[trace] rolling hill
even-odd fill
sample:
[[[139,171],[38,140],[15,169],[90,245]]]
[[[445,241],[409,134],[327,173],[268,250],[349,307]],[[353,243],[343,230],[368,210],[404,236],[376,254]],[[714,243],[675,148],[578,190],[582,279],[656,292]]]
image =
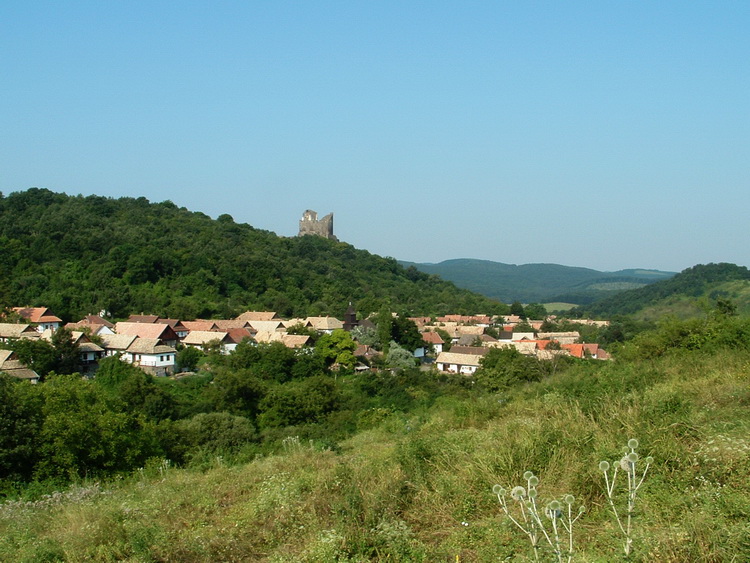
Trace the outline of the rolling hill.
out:
[[[509,303],[515,301],[528,302],[542,302],[557,301],[581,304],[587,304],[620,291],[639,288],[660,280],[668,279],[675,273],[655,270],[629,269],[612,272],[603,272],[592,269],[551,264],[534,264],[516,265],[476,259],[453,259],[434,264],[401,262],[405,266],[412,266],[425,273],[438,275],[460,287]]]
[[[106,309],[115,318],[143,312],[184,319],[215,316],[229,317],[251,308],[277,311],[281,316],[342,315],[351,301],[365,315],[387,305],[393,310],[415,314],[476,313],[501,313],[508,307],[437,278],[341,242],[310,236],[286,238],[236,222],[227,213],[213,219],[202,213],[190,211],[171,202],[151,203],[145,198],[118,198],[70,196],[43,189],[34,188],[0,197],[0,306],[46,305],[65,320],[76,320],[84,315]]]
[[[611,317],[621,315],[631,315],[642,320],[655,320],[668,315],[680,318],[687,318],[703,315],[719,299],[727,300],[734,304],[740,313],[750,314],[750,271],[745,267],[727,263],[695,265],[683,271],[671,278],[657,282],[641,288],[622,292],[591,304],[580,307],[575,313],[600,317]]]

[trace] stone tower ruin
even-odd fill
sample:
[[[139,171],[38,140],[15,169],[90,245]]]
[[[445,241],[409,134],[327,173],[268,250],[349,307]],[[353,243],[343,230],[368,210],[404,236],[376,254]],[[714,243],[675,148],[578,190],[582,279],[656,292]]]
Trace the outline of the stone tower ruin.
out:
[[[308,235],[315,235],[334,240],[338,240],[333,233],[333,213],[328,214],[319,220],[317,212],[312,210],[306,210],[299,222],[299,236]]]

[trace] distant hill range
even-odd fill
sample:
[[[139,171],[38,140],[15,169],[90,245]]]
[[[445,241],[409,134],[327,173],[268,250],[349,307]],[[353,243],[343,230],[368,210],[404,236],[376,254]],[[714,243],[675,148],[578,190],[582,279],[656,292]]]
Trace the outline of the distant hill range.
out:
[[[750,271],[745,267],[727,263],[695,265],[683,271],[669,279],[663,280],[638,289],[621,292],[591,304],[581,306],[574,312],[578,314],[609,318],[619,315],[630,315],[641,320],[654,321],[669,315],[681,318],[689,318],[703,315],[716,306],[717,301],[724,300],[736,308],[736,312],[745,315],[750,314]]]
[[[507,303],[518,301],[525,303],[538,302],[562,302],[586,305],[620,292],[644,287],[655,282],[666,280],[674,276],[675,272],[641,269],[627,269],[614,272],[603,272],[592,269],[551,264],[534,264],[516,265],[476,259],[452,259],[435,264],[425,263],[400,262],[406,267],[412,266],[425,273],[438,275],[442,278],[453,282],[458,286]]]

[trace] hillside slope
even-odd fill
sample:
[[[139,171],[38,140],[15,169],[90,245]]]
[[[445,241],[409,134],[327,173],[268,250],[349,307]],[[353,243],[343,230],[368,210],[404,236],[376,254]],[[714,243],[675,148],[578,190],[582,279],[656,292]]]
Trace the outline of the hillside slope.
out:
[[[737,305],[740,312],[750,314],[750,272],[746,267],[725,263],[696,265],[681,272],[670,279],[660,281],[641,288],[623,292],[579,308],[577,314],[605,317],[612,317],[618,315],[632,315],[645,320],[653,320],[668,315],[687,318],[703,314],[711,302],[719,298],[728,299]]]
[[[295,561],[528,561],[533,557],[528,541],[503,514],[491,487],[496,483],[507,489],[524,484],[525,470],[539,475],[539,505],[569,493],[575,495],[573,510],[586,506],[575,532],[575,561],[620,561],[623,543],[604,494],[604,475],[596,469],[601,459],[617,463],[629,438],[638,438],[641,458],[655,458],[637,495],[632,561],[747,561],[750,557],[747,523],[750,516],[749,355],[746,349],[711,353],[697,351],[627,362],[584,364],[565,374],[503,394],[463,398],[447,396],[427,410],[404,412],[382,409],[368,413],[371,426],[331,450],[288,434],[283,451],[238,466],[215,454],[194,470],[176,469],[166,462],[151,464],[123,480],[89,483],[38,501],[0,503],[0,559],[10,561]],[[621,511],[626,487],[620,472],[614,495]],[[540,560],[553,560],[545,542]]]
[[[405,269],[394,260],[380,257],[347,244],[313,236],[286,238],[236,222],[227,213],[214,220],[202,213],[193,212],[169,202],[151,203],[146,199],[71,196],[35,188],[0,198],[0,305],[45,305],[67,321],[104,309],[116,317],[143,312],[188,319],[216,315],[233,316],[249,308],[272,310],[288,317],[325,314],[342,315],[350,301],[364,314],[378,310],[383,304],[415,314],[498,312],[505,306],[413,269]]]
[[[589,303],[618,291],[642,287],[653,282],[671,277],[673,273],[654,270],[632,269],[613,272],[603,272],[592,269],[551,264],[532,264],[516,265],[476,259],[453,259],[434,264],[401,262],[406,266],[412,266],[425,273],[437,275],[462,287],[505,302],[536,302],[563,301],[581,304]]]

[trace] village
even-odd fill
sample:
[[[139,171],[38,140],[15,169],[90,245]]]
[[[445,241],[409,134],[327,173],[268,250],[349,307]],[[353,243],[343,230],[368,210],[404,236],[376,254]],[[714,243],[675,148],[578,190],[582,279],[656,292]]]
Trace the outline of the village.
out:
[[[370,345],[358,342],[357,336],[364,329],[374,330],[375,325],[371,319],[358,320],[355,309],[350,306],[343,320],[328,316],[282,319],[273,311],[247,311],[233,319],[185,320],[162,318],[156,315],[131,315],[127,320],[113,323],[100,315],[88,315],[80,321],[66,324],[46,307],[13,307],[12,312],[17,322],[0,322],[0,345],[7,345],[18,339],[41,339],[51,342],[55,332],[62,326],[70,331],[72,341],[79,353],[79,372],[86,377],[94,377],[101,357],[116,356],[154,376],[179,376],[176,358],[179,350],[190,347],[205,351],[212,349],[226,355],[232,353],[240,342],[247,341],[253,344],[280,343],[289,348],[303,350],[310,346],[311,337],[298,331],[328,334],[343,330],[350,333],[357,346],[354,352],[357,363],[355,369],[361,371],[371,369],[372,360],[382,353]],[[515,315],[492,317],[485,315],[447,315],[436,317],[409,317],[422,336],[422,345],[409,352],[425,367],[433,366],[438,372],[471,375],[480,367],[482,358],[493,348],[512,347],[525,356],[533,356],[540,360],[551,360],[560,355],[609,361],[610,355],[596,343],[584,343],[577,331],[542,332],[545,320],[527,320]],[[41,377],[28,366],[23,364],[11,349],[0,349],[0,372],[34,383]],[[568,322],[572,324],[607,326],[609,321],[579,319]]]

